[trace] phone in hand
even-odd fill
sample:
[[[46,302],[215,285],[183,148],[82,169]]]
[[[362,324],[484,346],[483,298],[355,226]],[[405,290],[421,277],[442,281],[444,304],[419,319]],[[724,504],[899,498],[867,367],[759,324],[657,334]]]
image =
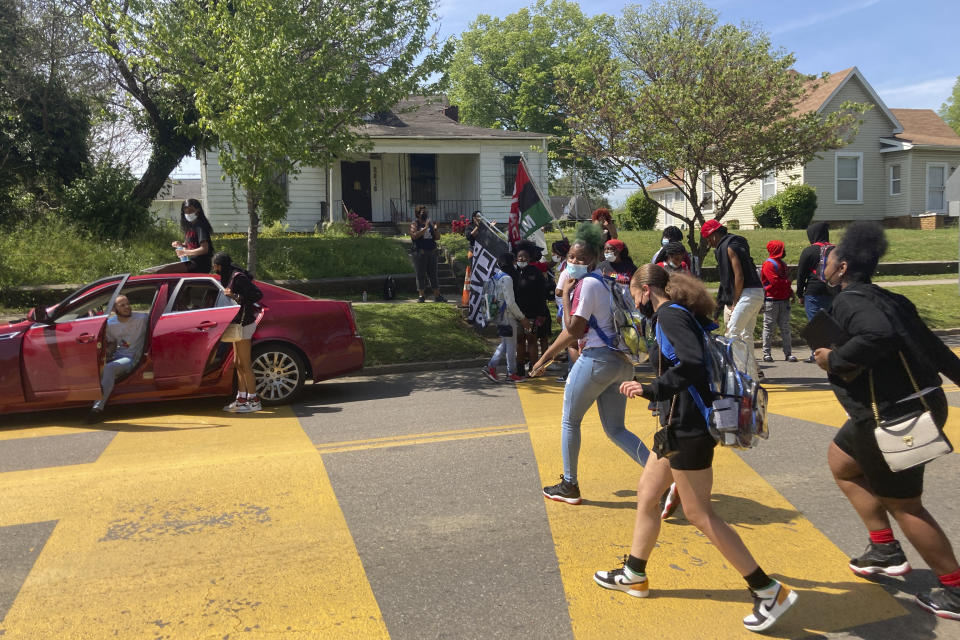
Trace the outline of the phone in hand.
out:
[[[537,377],[543,373],[546,368],[555,361],[552,359],[540,366],[533,369],[530,374],[530,377]]]

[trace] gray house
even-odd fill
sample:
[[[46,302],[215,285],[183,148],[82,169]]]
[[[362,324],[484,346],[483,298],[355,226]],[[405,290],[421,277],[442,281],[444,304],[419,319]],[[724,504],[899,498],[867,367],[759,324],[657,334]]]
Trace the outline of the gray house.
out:
[[[523,155],[533,179],[545,187],[548,179],[547,146],[549,135],[468,126],[459,122],[457,109],[444,98],[411,97],[389,112],[369,116],[359,131],[372,139],[371,151],[336,160],[331,167],[303,167],[301,172],[285,181],[289,204],[286,222],[292,230],[313,230],[319,221],[343,219],[349,209],[375,223],[400,223],[411,219],[415,205],[426,205],[435,221],[448,221],[480,209],[490,220],[507,220],[518,163]],[[247,229],[246,205],[242,190],[224,175],[215,149],[201,154],[202,201],[216,231],[239,231]]]

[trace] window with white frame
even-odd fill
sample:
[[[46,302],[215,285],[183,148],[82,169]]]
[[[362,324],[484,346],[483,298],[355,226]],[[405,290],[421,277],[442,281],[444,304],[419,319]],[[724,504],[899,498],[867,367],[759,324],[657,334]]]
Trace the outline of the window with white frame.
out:
[[[898,164],[890,166],[890,195],[899,195],[901,192],[901,165]]]
[[[863,152],[836,152],[835,159],[835,202],[840,204],[862,203],[863,183]]]
[[[761,199],[765,200],[775,195],[777,190],[776,175],[776,169],[772,169],[762,177]]]
[[[947,178],[947,163],[927,163],[926,168],[926,210],[932,212],[946,212],[947,208],[945,197],[945,189]]]
[[[713,211],[714,207],[713,177],[711,172],[703,172],[700,179],[702,192],[701,206],[701,210],[705,212],[709,212]]]

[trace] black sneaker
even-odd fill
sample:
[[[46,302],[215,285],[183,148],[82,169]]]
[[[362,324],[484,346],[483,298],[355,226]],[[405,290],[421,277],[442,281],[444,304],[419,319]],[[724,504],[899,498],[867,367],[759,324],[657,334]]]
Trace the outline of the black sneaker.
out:
[[[442,295],[439,295],[435,296],[434,301],[438,303],[443,303],[447,302],[447,299]]]
[[[813,354],[810,355],[810,356],[803,360],[803,362],[810,363],[814,363],[816,362],[815,358]]]
[[[764,354],[762,358],[763,362],[767,362],[770,363],[774,362],[774,358],[769,354]]]
[[[649,582],[646,576],[638,580],[634,580],[626,576],[624,568],[626,563],[624,560],[624,567],[608,571],[597,571],[594,575],[595,582],[600,586],[607,589],[623,591],[629,595],[640,598],[646,598],[649,594]]]
[[[898,541],[890,543],[879,544],[870,542],[861,556],[850,560],[849,567],[856,575],[867,576],[878,574],[889,576],[901,576],[909,572],[911,568],[903,551]]]
[[[926,591],[915,596],[915,602],[922,608],[939,617],[954,620],[960,620],[960,588],[943,586]]]
[[[797,601],[797,593],[775,581],[776,589],[772,596],[764,598],[753,592],[754,605],[753,612],[743,619],[743,624],[748,630],[756,632],[764,631],[774,625],[777,620]]]
[[[555,485],[549,486],[543,488],[543,495],[552,500],[565,502],[569,504],[577,505],[581,503],[581,496],[578,484],[569,482],[561,475],[561,482]]]

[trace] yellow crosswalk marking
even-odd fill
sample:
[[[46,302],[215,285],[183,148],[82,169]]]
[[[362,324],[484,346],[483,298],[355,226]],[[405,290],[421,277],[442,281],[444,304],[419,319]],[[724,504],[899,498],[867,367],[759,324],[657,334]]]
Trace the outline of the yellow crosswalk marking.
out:
[[[723,638],[748,636],[740,621],[752,608],[743,580],[701,534],[690,525],[666,523],[650,563],[651,596],[644,601],[598,587],[592,580],[593,571],[618,567],[618,559],[628,552],[633,528],[636,485],[642,470],[604,436],[595,407],[583,420],[579,478],[585,501],[579,507],[548,501],[546,507],[576,638],[661,637],[667,627],[671,638]],[[718,449],[715,464],[715,508],[739,533],[764,569],[799,591],[800,600],[776,632],[789,637],[827,632],[906,614],[903,608],[879,586],[854,578],[847,567],[847,557],[732,451]],[[538,381],[518,388],[542,480],[547,484],[554,484],[561,471],[560,434],[562,388]],[[655,425],[642,399],[628,402],[627,425],[649,444]],[[777,446],[773,440],[760,446]]]
[[[502,426],[485,427],[437,432],[408,434],[397,436],[321,444],[316,447],[319,453],[324,454],[422,444],[508,435],[514,435],[526,432],[526,425],[506,425]]]
[[[248,630],[260,637],[273,634],[287,638],[347,637],[386,638],[387,630],[320,456],[288,408],[247,416],[217,414],[134,419],[127,422],[169,430],[119,433],[96,463],[0,474],[0,495],[14,508],[0,512],[0,525],[56,519],[58,523],[1,627],[9,638],[218,638]]]

